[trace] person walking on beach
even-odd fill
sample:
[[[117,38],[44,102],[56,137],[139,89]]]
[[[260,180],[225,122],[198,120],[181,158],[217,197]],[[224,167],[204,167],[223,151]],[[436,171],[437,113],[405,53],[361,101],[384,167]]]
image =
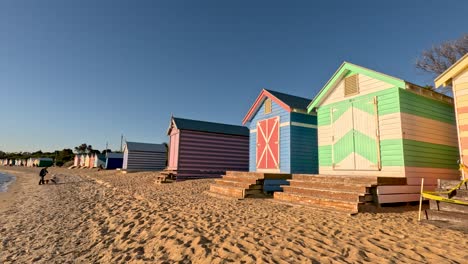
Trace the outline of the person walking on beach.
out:
[[[45,184],[44,178],[48,172],[47,169],[47,167],[46,167],[42,169],[41,170],[39,174],[40,178],[39,185]]]

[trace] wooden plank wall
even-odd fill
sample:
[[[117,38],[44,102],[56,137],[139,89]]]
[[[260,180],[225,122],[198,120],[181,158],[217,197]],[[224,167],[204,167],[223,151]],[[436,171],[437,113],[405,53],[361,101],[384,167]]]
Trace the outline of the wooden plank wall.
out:
[[[240,171],[248,171],[249,159],[249,136],[244,136],[232,135],[193,131],[185,130],[181,130],[179,136],[179,150],[177,174],[177,179],[188,179],[192,177],[196,178],[200,178],[204,176],[208,177],[212,177],[211,172],[216,172],[214,177],[218,177],[227,170]]]
[[[457,119],[459,132],[460,148],[461,155],[464,163],[468,165],[468,159],[464,157],[468,156],[468,69],[467,69],[453,79],[453,86],[457,109],[456,110]]]
[[[124,162],[123,169],[131,171],[140,171],[149,170],[158,171],[163,170],[166,166],[166,152],[155,152],[139,151],[129,150],[131,151],[126,150],[124,154]]]
[[[263,102],[261,106],[258,110],[254,115],[248,126],[250,130],[249,149],[249,171],[255,172],[257,171],[256,164],[256,151],[257,129],[257,122],[262,120],[267,119],[278,116],[280,117],[280,124],[289,123],[290,121],[290,113],[277,104],[276,102],[272,101],[272,109],[271,113],[265,114],[264,111],[265,107]],[[280,172],[285,173],[290,173],[291,169],[290,158],[290,142],[291,132],[289,126],[281,126],[280,129],[280,150],[279,148],[280,154]]]

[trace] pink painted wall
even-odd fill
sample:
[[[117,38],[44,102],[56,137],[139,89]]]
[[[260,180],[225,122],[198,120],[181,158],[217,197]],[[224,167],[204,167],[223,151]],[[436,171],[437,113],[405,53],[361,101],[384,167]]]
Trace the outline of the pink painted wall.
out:
[[[168,170],[176,170],[176,168],[177,170],[179,150],[178,152],[179,146],[179,131],[180,130],[173,128],[170,135],[169,150]]]

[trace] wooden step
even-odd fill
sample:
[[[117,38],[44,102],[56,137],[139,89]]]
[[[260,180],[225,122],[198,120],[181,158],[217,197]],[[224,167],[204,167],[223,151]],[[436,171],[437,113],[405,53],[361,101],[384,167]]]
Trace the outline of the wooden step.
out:
[[[210,190],[209,191],[213,193],[219,194],[230,197],[242,199],[245,198],[245,189],[243,188],[228,186],[219,185],[215,184],[211,184],[210,186]]]
[[[243,182],[233,181],[226,180],[223,178],[221,179],[215,179],[215,183],[218,185],[228,186],[237,187],[248,189],[249,188],[253,185],[257,186],[258,185]],[[259,186],[261,186],[260,184]]]
[[[226,181],[240,182],[244,183],[255,184],[261,184],[261,179],[256,178],[251,176],[238,176],[225,175],[222,179]]]
[[[329,182],[325,182],[317,181],[319,182],[304,181],[292,179],[293,180],[289,180],[290,186],[295,187],[312,188],[323,189],[340,191],[359,192],[363,193],[367,193],[369,192],[369,188],[362,184],[353,184],[347,183],[349,184],[339,183]]]
[[[280,192],[274,192],[274,199],[281,201],[299,204],[311,206],[321,209],[335,211],[343,212],[347,213],[352,214],[358,213],[358,203],[356,202],[343,201],[323,198],[313,197],[294,193]]]
[[[439,221],[443,221],[457,223],[468,223],[468,214],[461,213],[455,212],[451,212],[432,210],[426,210],[426,214],[427,220]]]
[[[233,171],[226,171],[225,175],[229,176],[244,177],[254,177],[260,179],[291,179],[291,174],[283,173],[271,173],[255,172],[251,172]]]
[[[377,177],[369,176],[347,176],[325,175],[317,175],[297,174],[293,174],[292,179],[295,180],[313,182],[324,182],[339,183],[364,184],[369,186],[378,184],[377,183]]]
[[[468,190],[462,189],[457,189],[452,195],[451,199],[466,200],[468,200]],[[439,195],[445,198],[450,198],[448,194],[444,194],[442,193]],[[439,192],[447,191],[448,190],[439,189],[435,190]]]
[[[430,209],[433,210],[438,211],[436,210],[451,212],[455,212],[468,214],[468,206],[464,205],[450,203],[444,202],[438,202],[434,200],[430,200],[429,205],[430,203]]]
[[[295,193],[314,197],[330,199],[345,201],[356,202],[365,202],[365,193],[349,192],[342,191],[326,190],[311,188],[307,188],[288,186],[282,186],[285,193]],[[372,202],[372,195],[368,194],[367,199]],[[359,197],[362,196],[362,198]]]
[[[458,185],[461,181],[462,180],[440,180],[439,183],[439,188],[442,189],[447,190],[453,188]],[[467,189],[467,186],[464,185],[460,188],[463,189]]]

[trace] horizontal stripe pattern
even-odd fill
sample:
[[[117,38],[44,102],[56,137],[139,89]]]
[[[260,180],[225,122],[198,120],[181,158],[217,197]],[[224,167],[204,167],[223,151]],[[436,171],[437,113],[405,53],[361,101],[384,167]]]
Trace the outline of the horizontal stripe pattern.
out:
[[[219,134],[190,131],[180,131],[179,146],[178,170],[185,171],[222,171],[231,170],[248,171],[248,166],[249,156],[248,152],[249,148],[249,137],[241,136]]]

